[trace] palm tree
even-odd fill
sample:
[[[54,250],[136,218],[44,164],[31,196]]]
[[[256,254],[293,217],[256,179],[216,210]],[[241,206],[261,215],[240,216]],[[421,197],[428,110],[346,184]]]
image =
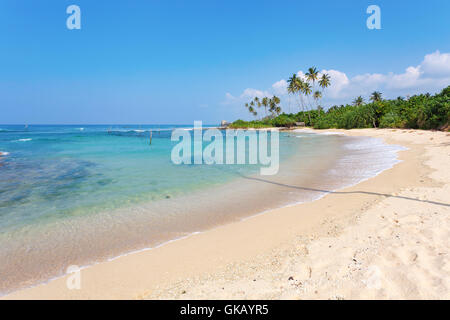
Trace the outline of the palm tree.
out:
[[[309,82],[302,82],[301,90],[306,97],[308,98],[309,94],[313,93],[312,92],[312,88]],[[310,111],[312,110],[309,110],[308,114],[310,125],[312,124],[311,122],[311,118]],[[309,102],[309,99],[308,100]]]
[[[382,94],[380,92],[376,91],[374,91],[371,95],[370,100],[374,101],[372,102],[377,102],[382,100]]]
[[[322,74],[322,76],[319,81],[319,84],[322,88],[323,89],[327,88],[331,83],[330,82],[330,76],[327,74]]]
[[[305,95],[306,96],[307,96],[312,93],[312,89],[311,85],[307,82],[302,82],[302,86],[301,90]]]
[[[307,81],[311,81],[312,83],[312,90],[315,91],[315,83],[318,79],[319,72],[315,67],[311,67],[307,70],[309,71],[305,74]]]
[[[251,105],[249,108],[248,107],[250,113],[252,113],[256,118],[257,114],[257,113]]]
[[[278,116],[280,114],[282,109],[280,108],[282,107],[278,106],[275,108],[275,112]]]
[[[270,102],[269,103],[269,98],[266,97],[262,98],[261,103],[261,104],[264,108],[265,110],[265,114],[267,117],[267,107],[269,106]]]
[[[269,111],[273,114],[272,115],[276,114],[277,115],[281,113],[281,108],[279,105],[280,101],[281,101],[279,97],[275,96],[274,96],[270,99],[269,100],[270,107]]]
[[[245,106],[251,114],[253,114],[256,118],[257,113],[254,109],[253,105],[254,105],[253,101],[251,102],[249,103],[251,104],[247,103],[246,102]]]
[[[322,94],[321,92],[317,90],[317,92],[316,90],[313,94],[313,97],[316,102],[317,108],[318,106],[318,101],[321,97],[322,99]]]
[[[325,73],[320,77],[319,81],[319,85],[322,89],[322,91],[323,93],[325,89],[331,85],[330,76],[328,74]],[[319,109],[319,111],[319,116],[321,113]],[[320,99],[322,97],[322,93],[321,95]],[[323,111],[323,108],[322,109]]]
[[[364,98],[363,100],[362,96],[358,96],[353,102],[353,105],[358,106],[362,105],[364,102]]]
[[[296,87],[297,80],[298,78],[296,74],[293,74],[292,77],[289,78],[287,82],[288,82],[287,92],[290,94],[295,94],[297,91],[297,85]]]
[[[298,93],[300,98],[302,109],[303,110],[304,110],[304,106],[302,94],[303,80],[300,78],[295,74],[293,74],[293,76],[288,79],[288,85],[289,83],[287,90],[289,94],[294,94]]]
[[[315,81],[318,80],[318,70],[314,67],[310,67],[312,68],[309,68],[307,73],[305,75],[308,81],[311,81],[313,84],[313,89],[314,87]]]

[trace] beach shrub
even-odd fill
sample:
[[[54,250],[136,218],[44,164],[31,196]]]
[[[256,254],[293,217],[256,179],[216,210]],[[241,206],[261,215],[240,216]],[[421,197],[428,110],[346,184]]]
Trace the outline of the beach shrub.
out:
[[[269,122],[264,122],[256,120],[251,121],[247,121],[241,120],[239,119],[230,124],[229,128],[236,129],[256,128],[263,128],[272,127],[272,124]]]
[[[289,127],[287,128],[294,126],[296,121],[295,120],[295,119],[285,114],[283,114],[273,119],[272,120],[271,122],[273,126],[278,127]]]
[[[382,117],[380,121],[380,127],[383,128],[403,128],[405,127],[405,123],[402,119],[400,115],[393,112],[389,112]]]

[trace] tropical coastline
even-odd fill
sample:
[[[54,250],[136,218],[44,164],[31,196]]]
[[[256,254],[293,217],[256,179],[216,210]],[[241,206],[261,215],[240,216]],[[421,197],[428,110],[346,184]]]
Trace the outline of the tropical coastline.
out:
[[[199,299],[204,298],[254,298],[258,299],[293,298],[448,298],[448,248],[445,240],[448,233],[448,218],[449,206],[445,197],[448,191],[448,174],[446,164],[450,139],[449,133],[411,130],[384,130],[365,129],[346,131],[331,131],[345,134],[378,137],[390,144],[400,144],[408,149],[400,152],[402,162],[372,178],[356,185],[327,195],[316,201],[272,210],[245,220],[233,222],[147,251],[130,254],[108,262],[100,263],[82,270],[82,290],[66,290],[66,276],[38,286],[13,293],[5,298],[32,298],[81,299],[104,298],[110,299],[161,298]],[[360,279],[368,273],[374,273],[375,284],[368,286]],[[408,269],[408,278],[400,277],[394,270],[399,264]],[[428,267],[429,276],[442,280],[438,282],[426,281],[427,274],[422,273]],[[328,255],[332,247],[343,254]],[[330,274],[331,268],[339,268],[337,275]],[[411,228],[418,228],[424,232],[408,232]],[[420,285],[412,283],[418,276],[421,280]],[[382,281],[382,290],[377,285],[377,281]],[[326,273],[332,278],[325,281]],[[410,252],[412,257],[401,255]],[[339,274],[344,280],[339,283]],[[175,262],[184,260],[182,265]],[[277,272],[272,269],[282,267]],[[381,232],[376,226],[382,226]],[[382,262],[375,260],[385,258]]]

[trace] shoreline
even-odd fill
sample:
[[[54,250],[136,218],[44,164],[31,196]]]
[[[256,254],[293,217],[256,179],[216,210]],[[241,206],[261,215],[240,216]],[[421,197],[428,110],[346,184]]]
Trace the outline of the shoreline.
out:
[[[393,176],[404,174],[402,181],[393,185],[384,185],[385,192],[397,192],[402,188],[409,187],[417,182],[417,174],[428,175],[427,168],[415,162],[425,147],[408,142],[401,143],[387,136],[381,137],[385,143],[406,145],[409,150],[399,152],[401,162],[373,177],[357,184],[326,195],[318,200],[308,203],[297,204],[268,211],[225,225],[165,243],[164,245],[126,254],[105,262],[101,262],[84,268],[81,273],[82,283],[82,290],[67,290],[65,283],[66,276],[29,288],[17,291],[3,297],[7,299],[31,299],[35,298],[78,299],[105,298],[109,299],[152,298],[165,297],[163,287],[168,288],[175,283],[215,272],[227,265],[244,261],[262,254],[266,254],[300,235],[304,236],[313,232],[316,239],[322,232],[321,225],[322,219],[347,219],[353,216],[351,212],[337,214],[323,209],[328,208],[337,201],[348,210],[349,201],[351,208],[366,206],[368,202],[374,204],[382,201],[385,196],[378,195],[376,200],[369,200],[373,195],[362,195],[343,201],[335,198],[363,185],[372,190],[375,180],[391,180]],[[364,129],[347,131],[343,130],[316,130],[312,132],[335,132],[353,135],[366,135],[379,137],[376,132],[418,132],[424,135],[425,131]],[[449,141],[446,133],[440,133],[444,140]],[[300,220],[305,225],[299,226],[294,224]],[[412,160],[404,154],[415,154]],[[420,170],[404,170],[414,166]],[[155,293],[157,288],[161,293],[158,297]],[[188,297],[184,294],[180,293],[182,299]],[[436,135],[433,131],[426,135]],[[297,216],[299,210],[302,220]],[[183,261],[183,265],[179,266],[179,261]],[[381,194],[375,187],[376,193]],[[311,129],[299,129],[311,131]]]

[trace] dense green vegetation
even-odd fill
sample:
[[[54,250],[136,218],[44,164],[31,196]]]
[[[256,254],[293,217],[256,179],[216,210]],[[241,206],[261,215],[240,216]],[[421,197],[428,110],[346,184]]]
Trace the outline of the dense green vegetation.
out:
[[[339,128],[349,129],[354,128],[402,128],[425,129],[435,129],[448,130],[448,126],[450,118],[450,85],[439,93],[434,95],[426,94],[415,95],[407,99],[401,97],[391,100],[382,99],[381,93],[375,92],[372,94],[370,103],[364,103],[363,97],[358,97],[354,100],[352,105],[348,105],[334,106],[325,111],[317,104],[316,109],[305,110],[305,105],[302,101],[302,111],[295,114],[289,114],[283,113],[276,115],[280,110],[260,120],[248,121],[238,120],[232,123],[231,128],[252,128],[277,127],[290,127],[294,126],[296,122],[304,122],[306,126],[314,127],[318,129]],[[295,83],[296,79],[291,80]],[[319,93],[315,96],[319,97]]]

